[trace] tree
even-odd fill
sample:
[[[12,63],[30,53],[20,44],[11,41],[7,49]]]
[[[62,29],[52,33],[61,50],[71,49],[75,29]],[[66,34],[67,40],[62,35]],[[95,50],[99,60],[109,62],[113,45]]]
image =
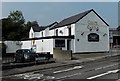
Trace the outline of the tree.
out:
[[[39,26],[37,21],[31,21],[33,22],[28,21],[25,25],[25,20],[21,11],[15,10],[17,11],[10,12],[10,15],[9,13],[8,18],[6,18],[2,19],[2,38],[6,40],[10,39],[13,40],[19,40],[23,38],[28,38],[29,36],[29,32],[31,27],[34,26]]]
[[[25,23],[25,20],[21,11],[15,10],[17,11],[10,12],[10,15],[9,13],[8,18],[12,19],[13,22],[21,24],[21,25]]]
[[[118,26],[117,30],[120,31],[120,26]]]
[[[17,11],[10,12],[10,15],[9,13],[8,18],[6,18],[2,19],[2,34],[4,39],[8,39],[17,40],[21,39],[23,34],[22,35],[22,30],[24,26],[25,20],[23,16],[21,11],[15,10]]]

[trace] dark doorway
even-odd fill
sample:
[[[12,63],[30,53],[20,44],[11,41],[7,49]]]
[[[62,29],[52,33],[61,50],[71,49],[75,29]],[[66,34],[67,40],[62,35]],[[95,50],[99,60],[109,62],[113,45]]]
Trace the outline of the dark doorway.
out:
[[[113,36],[113,45],[120,45],[120,36]]]
[[[67,40],[67,50],[71,50],[71,40]]]

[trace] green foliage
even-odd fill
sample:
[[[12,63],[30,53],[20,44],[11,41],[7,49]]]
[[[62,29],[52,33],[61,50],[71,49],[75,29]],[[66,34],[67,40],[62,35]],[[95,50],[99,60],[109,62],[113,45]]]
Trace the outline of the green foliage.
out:
[[[8,18],[13,19],[11,20],[15,23],[24,24],[25,22],[25,20],[21,11],[15,10],[17,11],[10,12],[10,15],[9,13]]]
[[[9,13],[8,18],[6,18],[2,19],[2,39],[6,40],[10,40],[8,39],[13,40],[19,40],[23,38],[28,38],[29,34],[29,33],[31,26],[39,26],[37,22],[38,21],[34,21],[32,22],[28,21],[26,25],[25,22],[25,20],[21,11],[15,10],[17,11],[10,12],[10,15]]]

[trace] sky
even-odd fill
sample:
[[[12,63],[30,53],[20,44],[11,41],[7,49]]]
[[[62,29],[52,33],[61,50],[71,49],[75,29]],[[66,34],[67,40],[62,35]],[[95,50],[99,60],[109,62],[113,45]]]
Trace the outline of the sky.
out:
[[[15,11],[17,10],[22,11],[24,17],[26,21],[26,22],[31,21],[36,21],[38,22],[40,26],[45,26],[50,24],[56,21],[59,22],[64,19],[69,17],[80,13],[88,10],[93,9],[110,25],[110,28],[114,28],[118,27],[118,2],[2,2],[2,18],[6,18],[9,15],[10,11]]]

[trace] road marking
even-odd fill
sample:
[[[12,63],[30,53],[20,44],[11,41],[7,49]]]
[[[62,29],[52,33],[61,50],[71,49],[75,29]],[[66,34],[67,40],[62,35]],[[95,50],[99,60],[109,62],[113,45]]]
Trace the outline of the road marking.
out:
[[[47,71],[55,69],[62,67],[64,66],[59,66],[61,67],[57,67],[46,69],[45,69],[34,71],[22,73],[19,73],[21,74],[30,73],[35,73],[40,72]],[[19,75],[19,74],[16,74],[12,75],[0,76],[0,79],[6,78],[15,77],[18,75]]]
[[[84,66],[75,66],[75,67],[63,70],[61,70],[53,72],[54,73],[59,73],[69,71],[77,69],[80,69]]]
[[[101,67],[94,69],[97,70],[104,69],[110,67],[117,65],[118,65],[118,63],[116,64],[111,65],[107,66]]]
[[[35,71],[28,72],[24,73],[21,73],[21,75],[23,75],[29,73],[35,73],[43,71],[46,71],[53,70],[53,68],[49,68],[51,69],[46,69]],[[14,74],[16,75],[11,75],[0,77],[0,79],[13,77],[20,75],[20,74]],[[54,67],[54,69],[55,69],[55,68]]]
[[[77,73],[75,74],[66,76],[58,78],[54,78],[57,79],[62,79],[74,76],[79,75],[82,73]]]
[[[109,71],[107,72],[113,73],[117,73],[120,69],[115,70]]]
[[[118,70],[107,71],[109,72],[104,73],[94,76],[87,78],[88,79],[93,79],[106,75],[111,73],[115,73],[119,71],[120,69],[116,69]]]

